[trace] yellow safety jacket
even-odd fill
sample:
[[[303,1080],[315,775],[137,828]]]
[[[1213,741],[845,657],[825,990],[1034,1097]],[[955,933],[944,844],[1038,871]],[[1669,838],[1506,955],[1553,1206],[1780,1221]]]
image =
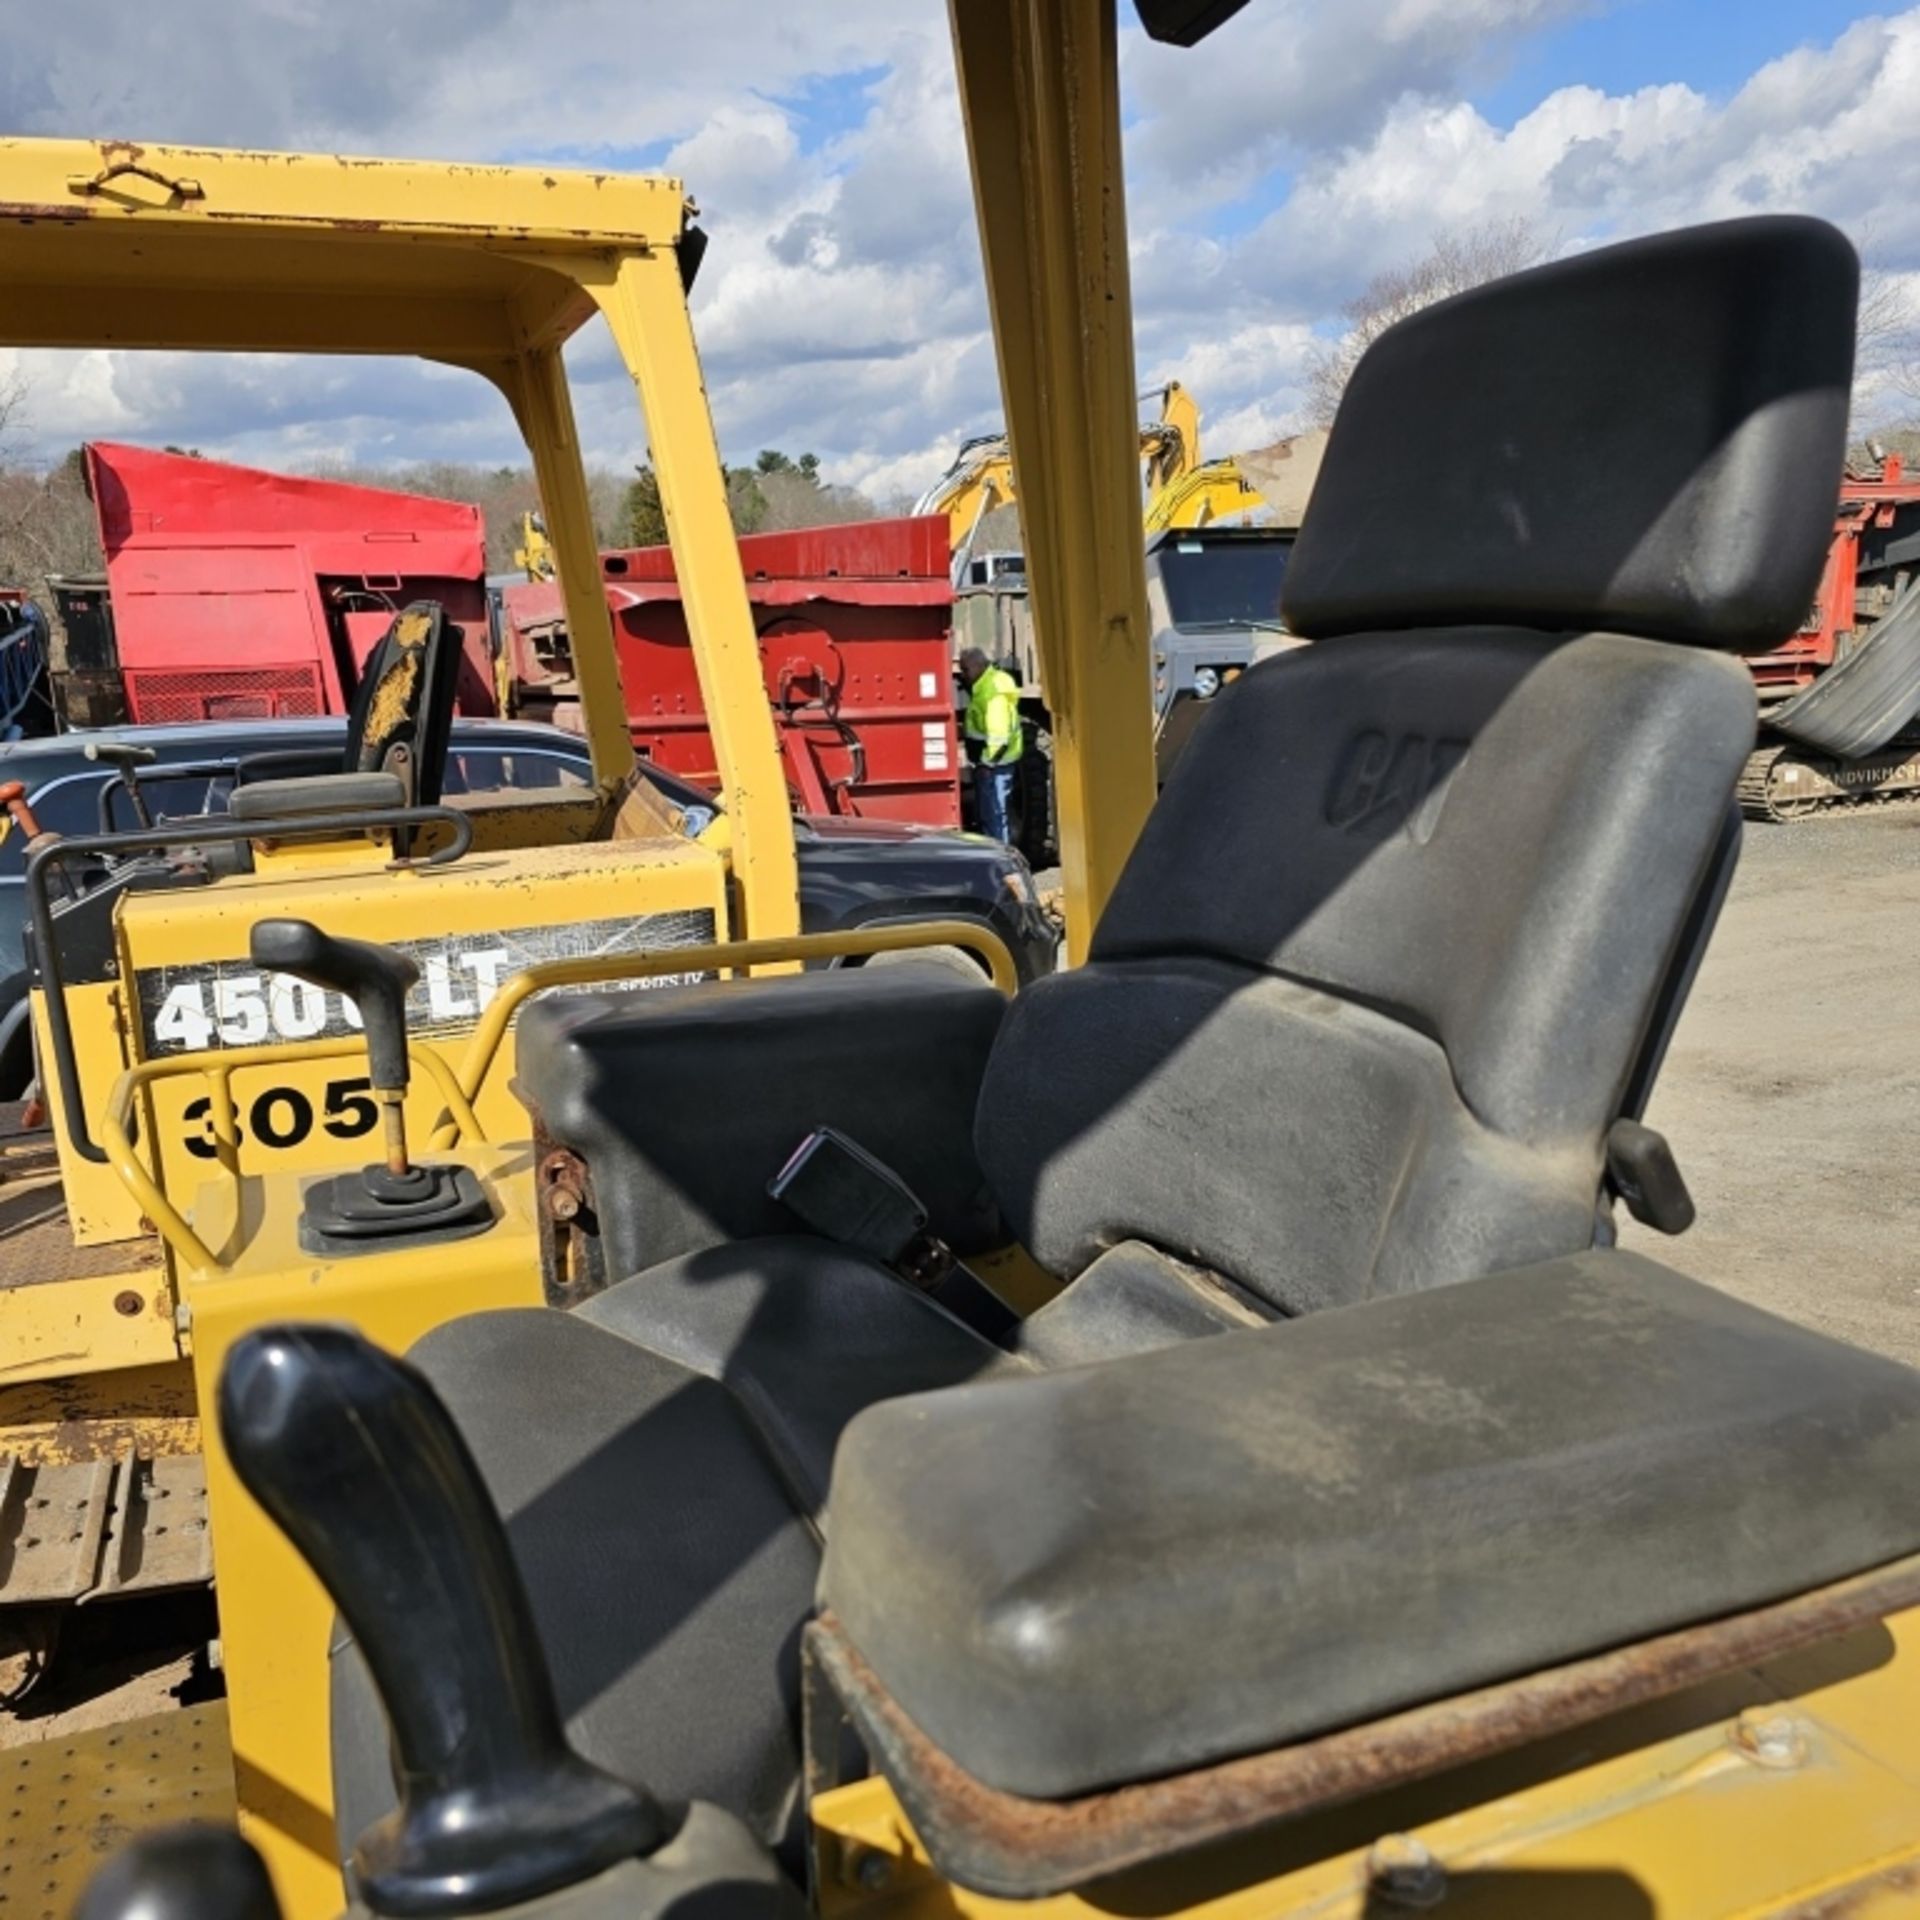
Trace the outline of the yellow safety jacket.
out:
[[[980,743],[980,760],[986,764],[1009,764],[1019,759],[1024,751],[1024,730],[1019,711],[1018,684],[1010,673],[996,667],[988,667],[972,685],[965,715],[965,732],[969,741]]]

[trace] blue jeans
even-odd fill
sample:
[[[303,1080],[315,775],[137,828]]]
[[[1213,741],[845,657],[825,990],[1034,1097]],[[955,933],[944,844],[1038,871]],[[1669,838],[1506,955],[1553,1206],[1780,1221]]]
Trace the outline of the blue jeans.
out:
[[[978,829],[1005,844],[1010,844],[1009,805],[1017,762],[991,764],[981,761],[974,766],[974,784]]]

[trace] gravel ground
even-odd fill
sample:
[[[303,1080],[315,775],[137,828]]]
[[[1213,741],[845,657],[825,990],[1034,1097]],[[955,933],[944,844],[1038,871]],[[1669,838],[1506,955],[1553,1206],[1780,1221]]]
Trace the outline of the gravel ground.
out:
[[[1812,818],[1786,827],[1749,826],[1734,885],[1646,1117],[1669,1137],[1699,1209],[1695,1228],[1675,1242],[1626,1223],[1623,1239],[1733,1293],[1851,1341],[1920,1364],[1920,924],[1920,809]]]

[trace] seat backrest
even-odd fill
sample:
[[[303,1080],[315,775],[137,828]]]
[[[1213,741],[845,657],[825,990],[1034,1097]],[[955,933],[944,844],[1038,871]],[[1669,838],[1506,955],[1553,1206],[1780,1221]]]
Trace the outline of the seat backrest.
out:
[[[1592,1239],[1606,1131],[1645,1088],[1721,886],[1735,782],[1754,738],[1754,691],[1734,653],[1771,647],[1798,625],[1822,566],[1843,455],[1857,267],[1845,239],[1816,221],[1766,218],[1633,242],[1512,278],[1432,308],[1385,334],[1355,371],[1286,580],[1288,623],[1319,643],[1257,665],[1219,699],[1156,806],[1092,940],[1089,965],[1022,994],[994,1049],[976,1134],[980,1157],[1010,1222],[1044,1265],[1070,1275],[1119,1239],[1140,1238],[1215,1268],[1287,1311],[1418,1287],[1578,1250]]]
[[[348,773],[397,772],[405,785],[408,805],[434,806],[441,798],[446,756],[463,654],[460,628],[446,620],[444,608],[436,601],[421,599],[400,610],[366,660],[350,705],[344,766]]]

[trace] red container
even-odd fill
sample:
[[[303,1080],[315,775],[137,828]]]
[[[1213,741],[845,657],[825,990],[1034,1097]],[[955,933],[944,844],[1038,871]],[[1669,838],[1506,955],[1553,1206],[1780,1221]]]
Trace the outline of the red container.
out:
[[[121,675],[132,720],[143,723],[344,713],[363,662],[399,607],[416,598],[436,598],[463,630],[466,660],[459,688],[462,712],[494,712],[481,515],[473,506],[321,480],[288,477],[214,461],[95,442],[84,450],[106,561]]]
[[[743,537],[738,544],[790,786],[803,813],[838,813],[951,827],[959,825],[959,757],[952,684],[948,523],[944,515],[870,521]],[[711,787],[718,779],[670,549],[663,546],[607,552],[602,560],[635,747],[667,769]]]

